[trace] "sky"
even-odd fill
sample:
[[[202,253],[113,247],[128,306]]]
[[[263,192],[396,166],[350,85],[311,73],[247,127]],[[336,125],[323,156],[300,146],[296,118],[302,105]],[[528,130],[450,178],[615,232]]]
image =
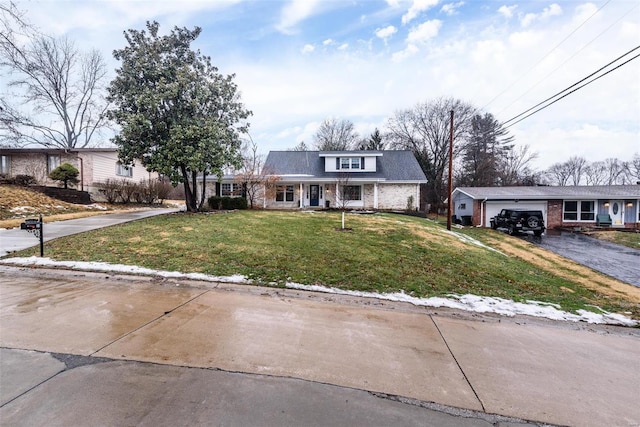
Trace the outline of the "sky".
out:
[[[503,123],[573,84],[640,45],[640,3],[636,0],[559,1],[463,0],[153,0],[17,0],[18,8],[24,11],[26,19],[47,34],[68,36],[82,49],[97,49],[105,56],[112,79],[119,64],[111,53],[125,46],[124,30],[145,28],[145,21],[159,21],[162,35],[174,27],[203,28],[193,47],[208,55],[223,74],[234,74],[245,106],[254,113],[250,120],[250,134],[262,153],[292,148],[303,140],[310,147],[319,124],[326,118],[349,119],[361,136],[367,137],[377,128],[384,132],[386,121],[398,111],[443,97],[460,99],[494,116]],[[627,161],[640,151],[640,57],[509,128],[518,147],[528,145],[538,156],[531,165],[540,170],[577,155],[591,162],[613,157]],[[638,55],[639,49],[624,59]]]

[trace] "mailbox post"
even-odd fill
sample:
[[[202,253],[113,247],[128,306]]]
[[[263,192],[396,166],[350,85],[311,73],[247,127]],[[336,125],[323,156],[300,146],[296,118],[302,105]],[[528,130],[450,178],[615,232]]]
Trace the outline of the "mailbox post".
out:
[[[21,223],[20,228],[29,232],[35,235],[35,237],[39,238],[40,244],[40,256],[42,257],[44,256],[43,235],[43,221],[41,213],[38,219],[26,219],[25,222]]]

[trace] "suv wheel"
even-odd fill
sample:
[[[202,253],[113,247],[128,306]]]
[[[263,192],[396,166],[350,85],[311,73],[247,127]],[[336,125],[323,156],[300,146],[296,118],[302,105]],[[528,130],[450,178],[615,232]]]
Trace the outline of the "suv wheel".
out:
[[[535,228],[539,226],[539,221],[538,217],[534,216],[530,216],[532,217],[527,218],[527,223],[528,227],[533,228]]]
[[[508,230],[508,234],[511,235],[516,235],[517,233],[517,231],[514,225],[509,225]]]

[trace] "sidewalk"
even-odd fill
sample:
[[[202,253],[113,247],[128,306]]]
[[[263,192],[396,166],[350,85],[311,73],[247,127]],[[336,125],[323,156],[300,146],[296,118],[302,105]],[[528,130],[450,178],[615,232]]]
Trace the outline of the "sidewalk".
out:
[[[44,242],[57,238],[118,224],[132,221],[149,217],[178,211],[178,209],[152,209],[100,215],[72,220],[58,221],[44,224]],[[19,228],[0,229],[0,257],[4,256],[11,252],[25,249],[39,245],[39,239],[26,231]]]
[[[538,423],[589,426],[639,426],[640,364],[640,333],[639,329],[467,314],[450,310],[420,308],[401,303],[300,291],[145,278],[0,266],[0,334],[2,387],[0,417],[3,424],[51,424],[50,420],[63,420],[58,424],[138,424],[389,425],[490,425],[511,426]],[[14,382],[5,380],[23,364],[10,361],[33,358],[44,373],[26,383],[28,375],[13,375]],[[251,383],[256,387],[253,393],[243,393]],[[33,350],[24,354],[12,349]],[[239,417],[224,421],[231,413]],[[40,369],[24,368],[36,374]]]

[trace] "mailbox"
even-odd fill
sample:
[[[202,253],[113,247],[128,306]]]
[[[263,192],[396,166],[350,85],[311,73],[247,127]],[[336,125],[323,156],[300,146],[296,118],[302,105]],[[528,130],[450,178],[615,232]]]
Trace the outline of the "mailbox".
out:
[[[37,219],[26,219],[20,226],[21,230],[33,230],[40,229],[40,221]]]

